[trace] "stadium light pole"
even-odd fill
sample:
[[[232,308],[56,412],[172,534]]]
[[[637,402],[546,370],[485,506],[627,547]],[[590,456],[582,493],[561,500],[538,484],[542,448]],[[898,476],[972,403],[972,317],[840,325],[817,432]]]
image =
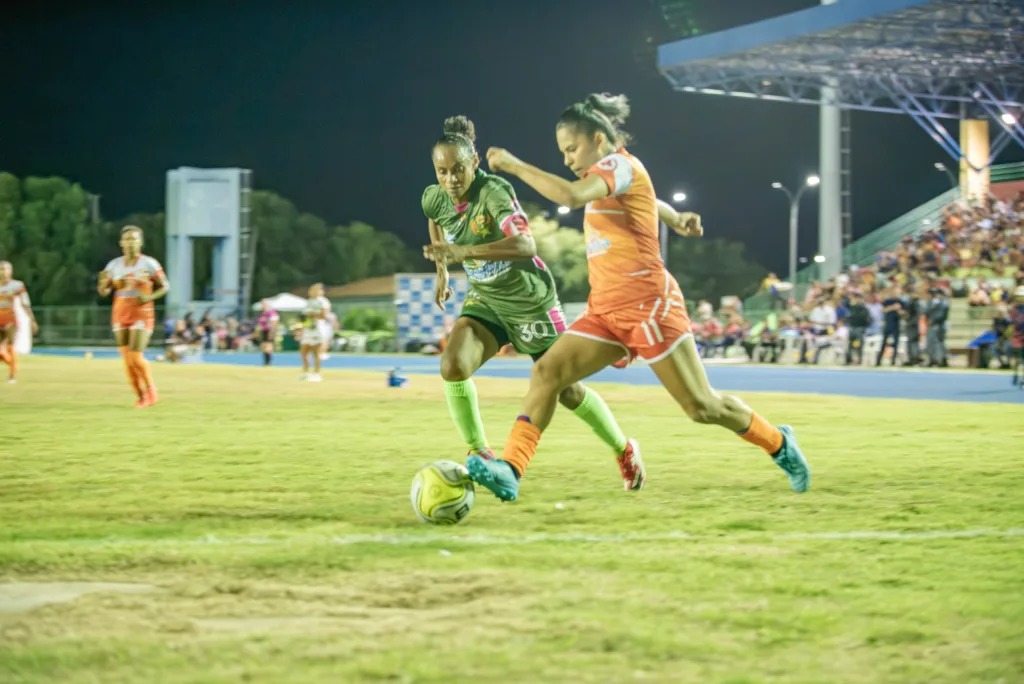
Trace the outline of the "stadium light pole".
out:
[[[813,175],[808,177],[795,195],[780,182],[774,182],[771,188],[783,191],[790,200],[790,221],[789,230],[790,234],[789,255],[789,280],[791,284],[796,285],[798,224],[799,214],[799,203],[805,191],[810,188],[816,188],[820,183],[820,176]]]
[[[957,187],[959,184],[951,171],[943,162],[937,162],[933,165],[935,169],[946,173],[953,188]]]

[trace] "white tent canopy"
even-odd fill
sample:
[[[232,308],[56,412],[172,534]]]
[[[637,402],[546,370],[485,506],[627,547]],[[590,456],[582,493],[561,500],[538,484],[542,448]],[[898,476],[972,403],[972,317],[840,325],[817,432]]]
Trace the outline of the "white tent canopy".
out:
[[[307,304],[307,300],[294,294],[284,292],[267,299],[272,309],[279,312],[295,312],[304,310]],[[262,307],[262,302],[256,302],[253,306],[254,311],[259,311]]]
[[[14,310],[17,324],[14,345],[16,353],[23,355],[27,355],[31,353],[33,337],[31,326],[31,322],[26,312],[19,299],[15,299],[15,303]]]

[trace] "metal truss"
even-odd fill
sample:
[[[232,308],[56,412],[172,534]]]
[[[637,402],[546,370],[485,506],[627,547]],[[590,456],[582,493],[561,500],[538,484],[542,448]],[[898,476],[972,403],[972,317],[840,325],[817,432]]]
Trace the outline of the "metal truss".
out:
[[[740,52],[660,64],[661,73],[680,91],[785,102],[835,106],[843,109],[908,114],[955,159],[963,158],[961,147],[940,121],[990,117],[1002,128],[999,137],[992,143],[992,162],[1012,141],[1024,148],[1024,132],[1020,120],[1024,114],[1024,0],[932,0],[912,8],[812,34],[766,44]],[[672,49],[663,49],[662,58],[671,57]]]

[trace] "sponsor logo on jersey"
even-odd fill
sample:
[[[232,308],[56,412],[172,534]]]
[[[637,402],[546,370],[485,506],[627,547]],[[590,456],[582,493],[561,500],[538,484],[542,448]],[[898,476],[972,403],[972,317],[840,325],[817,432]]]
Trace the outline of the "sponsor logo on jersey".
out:
[[[472,282],[489,282],[509,272],[512,267],[512,261],[473,261],[463,263],[465,271]]]
[[[599,231],[594,230],[587,240],[587,257],[588,259],[603,255],[611,248],[611,241],[607,238],[603,237]]]
[[[612,171],[617,168],[619,162],[616,157],[612,156],[606,158],[599,161],[597,165],[599,169],[607,171]]]

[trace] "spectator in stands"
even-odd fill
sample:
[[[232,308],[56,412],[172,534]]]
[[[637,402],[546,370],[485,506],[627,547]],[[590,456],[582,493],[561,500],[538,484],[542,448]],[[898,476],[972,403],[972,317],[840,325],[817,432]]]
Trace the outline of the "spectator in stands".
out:
[[[180,320],[175,323],[173,332],[165,338],[165,351],[164,358],[169,362],[174,363],[183,359],[189,352],[198,348],[196,336],[193,331],[189,329],[186,320]]]
[[[840,294],[835,297],[834,305],[836,314],[837,322],[845,322],[849,318],[850,312],[849,303],[850,305],[850,299],[848,295],[844,294]],[[837,291],[844,292],[845,290],[845,286],[839,287],[837,282]]]
[[[785,310],[787,305],[787,301],[785,292],[791,289],[792,285],[788,283],[783,283],[774,272],[770,272],[763,280],[760,287],[761,290],[769,292],[771,297],[771,310]]]
[[[980,276],[968,298],[968,304],[971,306],[980,306],[985,307],[990,306],[992,302],[989,292],[987,282],[985,276]]]
[[[228,316],[225,322],[226,332],[226,349],[233,350],[236,346],[236,340],[238,336],[238,330],[239,326],[238,321],[234,316]]]
[[[924,306],[916,288],[911,285],[904,288],[903,311],[907,341],[907,360],[904,365],[909,366],[919,365],[921,361],[920,346],[920,320],[924,313]]]
[[[724,325],[712,316],[702,321],[701,326],[702,339],[703,343],[701,350],[703,358],[711,358],[721,346],[724,333]]]
[[[985,345],[982,349],[981,368],[988,368],[990,363],[989,353],[994,353],[1001,369],[1007,369],[1011,367],[1010,361],[1011,349],[1012,326],[1010,318],[1010,311],[1008,305],[1004,304],[998,307],[993,318],[991,331],[994,337],[992,345]]]
[[[809,347],[815,347],[814,364],[819,360],[821,347],[829,345],[829,337],[834,331],[837,321],[836,310],[825,297],[820,296],[808,317],[807,335],[805,334],[801,348],[800,363],[807,363],[807,354]],[[819,292],[823,291],[819,287]]]
[[[255,325],[255,330],[258,336],[258,340],[263,357],[265,367],[271,365],[272,357],[276,342],[278,326],[280,322],[279,314],[272,308],[269,300],[263,299],[261,303],[261,313]]]
[[[870,322],[866,334],[870,337],[876,336],[881,334],[881,326],[883,314],[882,310],[883,308],[880,300],[875,294],[871,294],[865,297],[865,304],[870,314]],[[873,274],[869,271],[865,275],[870,276]],[[874,280],[869,280],[872,284]]]
[[[699,321],[706,321],[711,319],[714,314],[714,307],[708,300],[700,300],[699,305],[698,303],[696,314]]]
[[[1009,312],[1010,320],[1012,328],[1011,345],[1014,355],[1013,384],[1024,389],[1024,377],[1017,375],[1024,367],[1024,282],[1020,282],[1014,290],[1014,303]]]
[[[846,364],[851,365],[854,352],[857,356],[857,365],[861,365],[863,361],[863,347],[866,334],[871,322],[871,314],[864,301],[863,297],[858,290],[851,295],[850,312],[848,319],[849,329],[846,353]]]
[[[882,310],[883,318],[882,339],[875,365],[880,367],[886,350],[891,342],[892,354],[892,360],[891,365],[895,366],[897,362],[900,333],[900,322],[903,306],[894,289],[886,289],[883,293]]]
[[[730,311],[727,316],[722,345],[722,356],[726,357],[730,348],[736,345],[742,345],[745,338],[745,330],[749,328],[749,325],[745,325],[743,318],[735,311]]]
[[[928,303],[926,311],[927,324],[926,344],[930,367],[948,367],[948,363],[945,344],[946,325],[949,311],[949,303],[942,288],[931,288],[929,292],[931,299]]]

